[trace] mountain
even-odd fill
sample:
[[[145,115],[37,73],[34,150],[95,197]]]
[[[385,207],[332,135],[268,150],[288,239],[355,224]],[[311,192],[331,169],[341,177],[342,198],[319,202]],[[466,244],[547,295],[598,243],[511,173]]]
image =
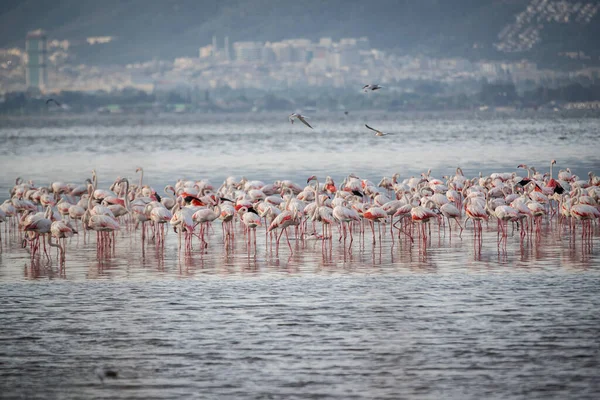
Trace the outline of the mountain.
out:
[[[209,44],[214,34],[222,45],[223,36],[229,36],[230,42],[249,40],[272,41],[294,38],[317,40],[321,37],[341,38],[367,36],[373,47],[409,54],[422,54],[434,56],[459,56],[472,59],[491,58],[529,59],[551,64],[563,59],[557,54],[581,52],[592,58],[586,62],[597,62],[600,52],[596,42],[600,34],[600,0],[567,1],[563,0],[321,0],[209,0],[205,1],[189,0],[157,1],[151,0],[107,0],[103,1],[69,0],[54,1],[40,0],[4,0],[0,6],[0,47],[24,47],[24,38],[28,31],[40,28],[46,30],[50,39],[68,39],[74,46],[88,49],[79,52],[80,62],[109,64],[197,56],[199,47]],[[84,46],[85,39],[92,36],[113,36],[117,39],[107,45]],[[577,63],[584,62],[577,56]]]

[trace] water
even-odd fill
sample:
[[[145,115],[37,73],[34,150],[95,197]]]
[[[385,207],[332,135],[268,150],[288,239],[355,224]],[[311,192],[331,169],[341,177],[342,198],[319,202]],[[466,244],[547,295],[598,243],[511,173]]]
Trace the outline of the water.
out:
[[[285,114],[229,114],[225,115],[145,117],[120,116],[114,117],[94,116],[69,119],[13,120],[0,120],[0,156],[2,160],[0,175],[0,199],[4,199],[17,176],[44,183],[58,179],[81,182],[90,176],[92,168],[98,171],[100,187],[108,187],[117,176],[126,176],[136,180],[135,169],[140,166],[145,168],[144,182],[161,188],[179,178],[208,179],[218,185],[229,175],[265,180],[290,179],[303,183],[310,175],[330,175],[339,182],[351,172],[378,181],[384,175],[391,176],[397,171],[404,178],[432,169],[432,175],[438,177],[452,173],[458,165],[470,176],[502,171],[514,171],[518,164],[525,163],[547,173],[551,159],[557,159],[556,170],[569,167],[585,179],[589,170],[599,172],[598,131],[600,120],[596,118],[559,118],[553,114],[543,115],[492,116],[479,114],[411,114],[353,113],[347,116],[338,114],[315,114],[310,120],[315,129],[311,130],[301,124],[288,124]],[[364,127],[364,123],[394,135],[377,137]]]
[[[380,276],[325,276],[304,274],[288,277],[240,277],[234,279],[68,282],[15,283],[3,285],[2,382],[4,397],[82,398],[162,398],[185,397],[228,398],[545,398],[597,398],[598,384],[598,295],[598,280],[585,274],[508,272],[477,274],[435,274],[421,273]],[[98,365],[119,370],[118,379],[99,380],[94,370]]]
[[[54,251],[52,267],[44,260],[32,262],[14,234],[3,233],[0,261],[0,390],[3,398],[388,398],[598,398],[600,307],[600,266],[598,225],[590,241],[557,229],[555,221],[520,245],[518,231],[509,236],[506,250],[498,249],[494,222],[484,228],[481,248],[474,244],[470,226],[460,238],[433,227],[427,250],[384,232],[382,244],[371,245],[369,232],[350,246],[334,240],[328,248],[319,240],[299,241],[292,232],[292,254],[283,240],[278,255],[259,230],[256,257],[249,253],[239,230],[233,248],[224,249],[219,223],[214,224],[206,251],[201,251],[196,240],[193,253],[178,255],[176,235],[169,231],[165,247],[141,243],[139,232],[119,231],[114,252],[98,256],[94,238],[75,237],[68,245],[66,269],[58,269]],[[597,150],[598,120],[531,115],[487,116],[464,114],[352,114],[348,116],[317,114],[310,120],[316,130],[287,123],[283,115],[82,118],[33,120],[0,119],[0,199],[7,195],[16,175],[44,184],[56,180],[83,181],[95,167],[104,188],[118,175],[136,179],[135,167],[145,167],[144,181],[160,188],[178,178],[207,178],[217,185],[229,174],[268,181],[288,178],[302,184],[308,175],[331,175],[338,182],[350,171],[374,181],[399,171],[405,178],[431,168],[438,178],[460,165],[468,175],[512,170],[522,162],[546,171],[550,159],[557,158],[556,170],[567,167],[584,178],[589,170],[600,172]],[[363,122],[396,135],[377,139],[361,126]],[[118,378],[104,377],[104,370],[117,371]]]

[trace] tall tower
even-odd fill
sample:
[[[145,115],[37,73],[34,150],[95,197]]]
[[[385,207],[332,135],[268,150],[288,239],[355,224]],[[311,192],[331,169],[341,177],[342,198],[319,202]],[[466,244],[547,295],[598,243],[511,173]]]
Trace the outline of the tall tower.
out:
[[[26,84],[28,88],[37,88],[42,90],[48,85],[47,70],[47,38],[46,34],[43,30],[39,29],[34,31],[29,32],[26,37],[26,49],[28,60],[26,70]]]
[[[228,62],[230,59],[230,53],[229,44],[229,40],[228,36],[225,36],[224,42],[224,46],[225,58]]]

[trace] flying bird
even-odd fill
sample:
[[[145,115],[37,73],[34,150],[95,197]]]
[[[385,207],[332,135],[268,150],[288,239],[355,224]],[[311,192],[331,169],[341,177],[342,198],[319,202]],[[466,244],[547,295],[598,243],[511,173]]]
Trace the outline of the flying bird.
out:
[[[292,124],[294,123],[294,119],[298,119],[299,120],[304,124],[310,128],[313,129],[313,128],[306,120],[307,117],[304,116],[298,113],[293,113],[289,115],[289,119]]]
[[[384,136],[389,135],[389,133],[385,133],[376,129],[375,129],[371,127],[366,124],[365,125],[366,127],[371,130],[374,131],[376,136]]]
[[[60,103],[52,98],[50,98],[45,102],[47,106],[50,102],[54,102],[58,107],[62,107],[61,103]]]
[[[377,84],[368,84],[364,86],[363,85],[363,89],[366,93],[369,90],[374,91],[379,89],[382,88],[382,87]]]

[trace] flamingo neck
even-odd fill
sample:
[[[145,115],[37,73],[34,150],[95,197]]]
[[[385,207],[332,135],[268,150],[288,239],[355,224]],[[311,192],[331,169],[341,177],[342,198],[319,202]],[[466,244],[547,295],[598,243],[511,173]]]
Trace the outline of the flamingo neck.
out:
[[[140,168],[140,174],[141,172],[140,177],[139,186],[140,190],[141,190],[143,186],[142,187],[143,183],[143,169]]]

